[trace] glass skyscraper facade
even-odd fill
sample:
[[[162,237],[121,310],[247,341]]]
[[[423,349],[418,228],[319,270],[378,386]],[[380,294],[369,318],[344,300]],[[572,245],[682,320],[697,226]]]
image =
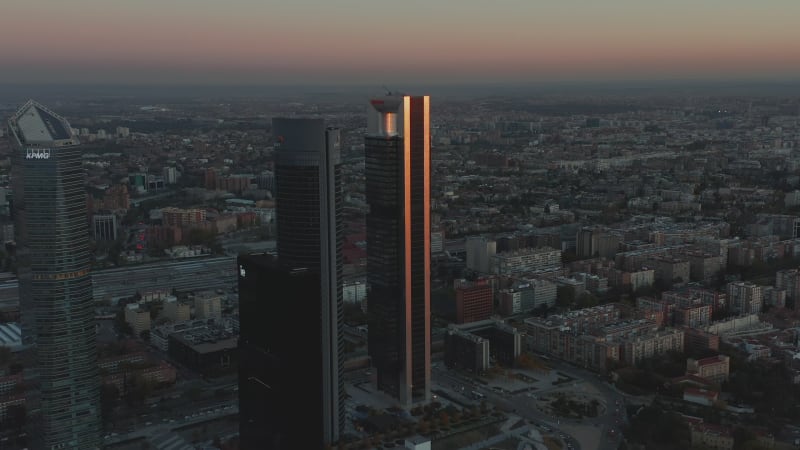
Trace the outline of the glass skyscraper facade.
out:
[[[369,209],[367,216],[367,279],[370,290],[368,296],[368,348],[371,361],[377,372],[377,387],[396,398],[405,406],[430,400],[430,129],[430,98],[426,96],[390,96],[371,100],[368,112],[368,131],[365,139],[366,183],[366,197]]]
[[[239,259],[245,273],[257,273],[259,278],[276,280],[273,285],[262,290],[251,290],[252,283],[240,273],[240,306],[241,326],[240,347],[243,358],[279,363],[280,367],[296,366],[301,358],[308,370],[292,370],[291,376],[275,379],[282,390],[295,392],[304,389],[303,397],[309,400],[309,407],[320,409],[305,412],[305,419],[290,415],[281,418],[282,427],[274,428],[265,438],[269,443],[276,436],[302,426],[307,442],[317,442],[316,447],[337,442],[344,425],[343,343],[342,250],[342,199],[340,137],[339,129],[326,128],[323,119],[289,118],[274,118],[273,133],[275,140],[275,186],[278,262],[268,263],[256,257]],[[253,424],[274,419],[275,407],[286,416],[285,408],[292,406],[278,395],[260,406],[254,403],[262,386],[250,380],[247,371],[259,372],[264,368],[257,364],[240,370],[240,411],[243,448],[261,448],[250,437],[264,432],[250,423],[249,413],[254,419]],[[289,335],[269,334],[268,329],[280,329],[292,318],[319,318],[319,322],[307,322],[308,326]],[[244,319],[251,312],[261,319],[259,324]],[[298,448],[295,442],[266,448]],[[289,284],[280,276],[282,272],[287,280],[298,280]],[[275,289],[277,285],[286,286],[285,290]],[[292,292],[288,297],[277,292]],[[285,273],[295,273],[289,278]]]
[[[29,100],[9,121],[10,137],[15,148],[14,161],[14,215],[16,219],[18,272],[20,288],[23,342],[36,355],[41,421],[34,438],[41,440],[41,449],[94,449],[100,446],[100,430],[99,379],[91,277],[85,179],[79,143],[67,121],[38,103]]]

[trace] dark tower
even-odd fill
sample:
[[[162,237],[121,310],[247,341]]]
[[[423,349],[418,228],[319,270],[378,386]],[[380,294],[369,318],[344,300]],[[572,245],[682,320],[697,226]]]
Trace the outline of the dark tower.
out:
[[[67,449],[99,449],[100,427],[99,394],[100,380],[97,366],[96,337],[91,279],[85,179],[79,143],[67,121],[38,103],[29,100],[9,121],[10,136],[14,147],[15,185],[14,217],[16,221],[23,342],[36,358],[34,376],[38,378],[41,421],[36,427],[37,447]]]
[[[343,429],[345,414],[344,406],[342,321],[343,317],[341,231],[341,205],[342,200],[340,138],[339,130],[326,128],[322,119],[289,119],[275,118],[273,122],[273,134],[275,138],[275,170],[278,261],[258,265],[254,272],[277,281],[263,289],[246,291],[240,286],[241,346],[244,358],[261,358],[260,354],[272,355],[285,363],[293,361],[294,353],[310,360],[309,371],[293,370],[281,389],[289,391],[312,390],[307,405],[319,405],[319,413],[294,417],[300,422],[286,422],[289,428],[275,432],[287,432],[299,426],[308,431],[303,438],[318,437],[316,447],[337,442]],[[309,326],[297,332],[304,336],[299,342],[295,336],[266,335],[268,328],[280,329],[293,317]],[[252,382],[240,386],[240,406],[246,414],[258,407],[246,404],[256,398]],[[263,448],[258,440],[250,440],[248,435],[263,432],[257,424],[249,430],[245,420],[241,420],[243,448]],[[305,274],[287,278],[301,280],[291,285],[277,282],[280,272]],[[259,321],[247,326],[244,317],[254,313]],[[294,441],[269,448],[299,448]],[[314,327],[303,318],[320,318]],[[284,313],[278,314],[272,309],[279,302]],[[267,404],[267,416],[273,413],[272,406]],[[277,414],[289,414],[282,408]],[[292,292],[290,297],[278,293]],[[276,287],[286,285],[286,291]],[[240,272],[240,285],[244,280]]]
[[[366,173],[366,193],[369,210],[367,217],[367,242],[368,264],[369,353],[377,374],[378,388],[395,397],[405,406],[430,400],[430,133],[429,96],[390,96],[371,100],[368,115],[368,133],[365,139]]]

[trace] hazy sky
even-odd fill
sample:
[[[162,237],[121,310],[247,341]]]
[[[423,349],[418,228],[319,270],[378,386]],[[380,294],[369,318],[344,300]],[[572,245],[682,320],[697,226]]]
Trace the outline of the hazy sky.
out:
[[[0,7],[0,82],[213,83],[405,83],[606,79],[739,78],[765,77],[800,78],[800,0],[295,0],[2,0]]]

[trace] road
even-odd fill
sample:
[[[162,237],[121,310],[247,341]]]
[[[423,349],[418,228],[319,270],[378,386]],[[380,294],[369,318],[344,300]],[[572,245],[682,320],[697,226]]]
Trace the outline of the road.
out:
[[[507,412],[513,412],[544,431],[554,434],[562,439],[569,447],[577,449],[582,448],[579,440],[569,434],[564,428],[570,426],[596,427],[603,437],[597,447],[583,449],[587,450],[614,450],[618,447],[620,438],[620,429],[625,419],[625,407],[624,396],[606,383],[598,379],[594,373],[558,362],[552,362],[552,368],[571,377],[574,381],[544,389],[532,390],[526,393],[511,394],[507,392],[500,392],[464,376],[440,367],[434,367],[433,372],[434,381],[450,391],[454,391],[454,400],[466,404],[475,404],[480,402],[470,393],[474,391],[482,395],[486,401]],[[571,420],[547,415],[536,406],[536,401],[533,397],[556,391],[562,391],[570,388],[579,389],[587,383],[598,392],[606,407],[604,413],[595,418],[586,418],[579,420]]]
[[[198,405],[194,408],[192,413],[173,412],[160,414],[155,412],[142,418],[143,424],[126,432],[112,432],[104,434],[104,445],[111,445],[129,440],[152,437],[167,431],[190,425],[217,419],[232,415],[238,414],[238,401],[229,401],[207,405]]]
[[[557,421],[550,418],[534,407],[519,402],[519,397],[500,393],[480,383],[474,381],[441,367],[434,367],[433,372],[434,380],[441,386],[445,387],[449,386],[449,390],[455,390],[455,400],[465,404],[478,404],[483,400],[494,405],[499,409],[508,412],[513,412],[543,431],[552,433],[560,437],[569,446],[566,448],[581,449],[579,442],[558,428]],[[484,397],[481,399],[476,399],[472,392],[476,392]],[[520,398],[525,399],[524,395]]]
[[[148,405],[144,405],[129,411],[128,415],[115,421],[108,431],[119,434],[128,433],[150,424],[171,423],[170,419],[177,421],[200,411],[207,409],[213,410],[222,405],[238,405],[238,394],[235,390],[237,383],[229,379],[215,381],[210,383],[200,379],[181,381],[162,396],[162,400]],[[210,394],[203,398],[193,395],[192,392],[206,393]],[[217,395],[218,390],[225,395]]]

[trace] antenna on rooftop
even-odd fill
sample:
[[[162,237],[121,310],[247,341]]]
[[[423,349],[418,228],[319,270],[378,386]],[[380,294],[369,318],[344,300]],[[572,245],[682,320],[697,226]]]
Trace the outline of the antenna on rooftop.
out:
[[[391,96],[392,94],[391,90],[390,90],[384,85],[382,86],[385,91],[387,96]]]

